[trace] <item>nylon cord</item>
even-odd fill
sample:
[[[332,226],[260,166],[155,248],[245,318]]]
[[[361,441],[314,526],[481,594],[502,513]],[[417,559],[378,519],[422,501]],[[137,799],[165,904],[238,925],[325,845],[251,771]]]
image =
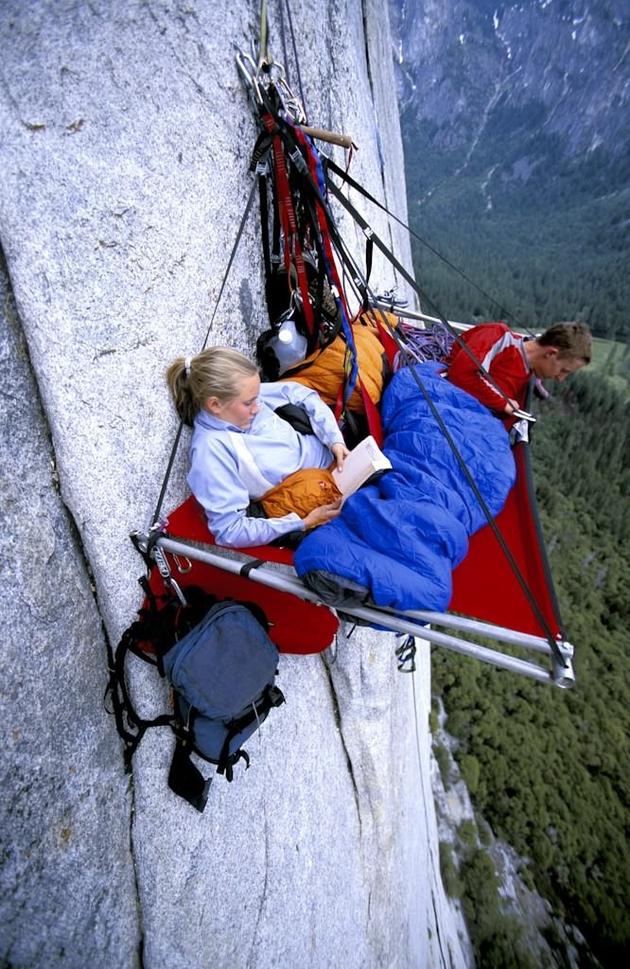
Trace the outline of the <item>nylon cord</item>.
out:
[[[436,315],[476,367],[480,374],[507,403],[509,398],[477,357],[466,341],[456,332],[439,308],[421,288],[406,269],[388,248],[350,201],[343,194],[337,185],[328,178],[327,183],[333,195],[349,213],[380,250],[423,301],[433,308]]]
[[[293,57],[297,75],[298,87],[300,94],[301,103],[305,114],[308,117],[307,107],[304,95],[298,55],[289,0],[280,0],[280,22],[284,61],[286,66],[287,60],[285,42],[283,9],[286,8],[287,17],[293,52]]]

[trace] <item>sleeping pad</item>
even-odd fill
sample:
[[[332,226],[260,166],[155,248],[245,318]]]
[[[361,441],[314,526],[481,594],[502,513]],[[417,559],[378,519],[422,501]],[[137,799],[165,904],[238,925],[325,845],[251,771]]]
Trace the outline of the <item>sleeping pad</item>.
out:
[[[381,410],[384,433],[383,449],[393,468],[346,499],[339,517],[307,534],[294,553],[295,572],[327,602],[337,606],[361,598],[380,606],[402,611],[417,609],[445,611],[452,595],[452,571],[467,554],[469,536],[486,524],[486,517],[409,367],[397,371],[383,395]],[[508,435],[500,420],[475,398],[440,376],[444,365],[430,361],[414,368],[444,421],[479,490],[493,515],[498,515],[515,480],[515,466]]]

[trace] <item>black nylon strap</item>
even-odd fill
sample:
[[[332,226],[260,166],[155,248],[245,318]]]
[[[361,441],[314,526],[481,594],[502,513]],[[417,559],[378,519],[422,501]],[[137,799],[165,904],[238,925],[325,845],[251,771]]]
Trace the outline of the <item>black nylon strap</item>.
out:
[[[266,280],[269,280],[272,272],[269,234],[268,215],[268,204],[267,181],[265,174],[258,175],[259,199],[261,223],[261,236]]]
[[[298,86],[302,106],[305,112],[307,111],[303,88],[298,55],[293,24],[289,0],[284,0],[291,39],[294,60],[298,82]],[[282,42],[285,60],[285,66],[287,62],[284,32],[283,5],[281,1],[280,8],[280,25]]]
[[[366,243],[366,255],[365,260],[366,264],[365,279],[365,284],[367,287],[371,275],[373,259],[373,252],[374,244],[372,238],[368,236]]]
[[[137,712],[131,700],[127,687],[125,675],[125,660],[134,639],[133,625],[123,635],[114,655],[110,661],[109,680],[105,695],[111,697],[117,731],[125,745],[124,757],[125,771],[130,771],[132,757],[146,730],[152,727],[172,725],[172,714],[164,714],[150,720],[142,718]]]
[[[273,684],[268,684],[257,701],[252,701],[251,709],[240,717],[232,719],[227,725],[228,730],[219,757],[217,769],[217,773],[224,773],[229,766],[230,757],[229,748],[232,741],[240,732],[255,721],[262,721],[268,714],[272,707],[280,706],[285,700],[282,691]],[[226,774],[227,780],[232,778]]]
[[[536,336],[528,327],[517,319],[515,315],[481,287],[458,267],[449,260],[370,193],[358,182],[350,176],[348,172],[340,168],[329,156],[322,156],[322,161],[325,167],[344,180],[350,186],[383,211],[403,228],[414,238],[419,242],[487,299],[496,306],[500,313],[511,318],[517,326],[526,331],[532,337]]]
[[[328,186],[331,192],[359,225],[388,260],[398,271],[423,301],[431,306],[440,320],[474,364],[479,372],[501,398],[507,403],[509,399],[505,392],[501,389],[492,376],[482,364],[468,345],[454,329],[446,318],[435,304],[419,286],[413,277],[374,231],[369,224],[343,194],[333,181],[328,178]]]
[[[267,563],[264,560],[256,558],[252,559],[244,564],[239,571],[239,575],[248,578],[252,570],[253,570]]]
[[[169,773],[168,782],[169,788],[177,795],[181,797],[201,813],[205,807],[212,778],[205,779],[197,767],[192,763],[189,746],[184,742],[177,740]]]

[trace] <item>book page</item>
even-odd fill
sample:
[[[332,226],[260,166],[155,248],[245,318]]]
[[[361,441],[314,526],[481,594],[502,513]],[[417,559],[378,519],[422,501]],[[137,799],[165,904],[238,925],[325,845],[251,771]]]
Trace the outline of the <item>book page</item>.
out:
[[[391,463],[378,446],[372,436],[368,436],[353,449],[345,460],[341,472],[335,468],[332,472],[333,477],[339,489],[345,498],[354,492],[376,472],[391,469]]]

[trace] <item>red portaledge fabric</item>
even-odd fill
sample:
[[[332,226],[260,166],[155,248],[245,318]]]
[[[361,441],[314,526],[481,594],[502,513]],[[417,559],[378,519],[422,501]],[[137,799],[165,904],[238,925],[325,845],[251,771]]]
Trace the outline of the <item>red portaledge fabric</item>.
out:
[[[257,603],[263,609],[270,624],[269,636],[280,652],[303,654],[317,653],[326,650],[333,640],[339,624],[335,615],[328,607],[307,602],[289,593],[278,591],[244,577],[192,559],[190,571],[180,572],[172,554],[166,553],[173,577],[184,591],[188,585],[197,585],[220,598],[229,598]],[[190,497],[168,517],[167,533],[169,537],[212,545],[213,539],[207,527],[205,513],[194,497]],[[291,565],[293,556],[290,550],[267,546],[239,550],[252,557]],[[150,587],[157,596],[164,593],[163,581],[156,567],[152,568],[150,579]]]
[[[547,638],[547,633],[532,609],[506,557],[489,526],[485,526],[472,536],[467,556],[453,573],[453,592],[449,610],[514,630]],[[496,518],[496,522],[525,579],[542,614],[555,638],[564,640],[564,633],[537,515],[529,450],[527,443],[520,443],[513,447],[517,470],[516,482],[501,513]]]
[[[258,603],[264,611],[270,623],[269,635],[280,652],[305,654],[321,652],[330,645],[338,628],[338,620],[328,607],[309,603],[289,593],[277,591],[252,580],[194,560],[189,571],[180,573],[173,554],[167,553],[173,576],[184,590],[189,585],[198,585],[216,596]],[[468,555],[453,573],[453,594],[448,610],[524,633],[547,637],[547,632],[533,611],[490,527],[486,525],[471,537]],[[528,444],[515,445],[514,453],[517,469],[517,479],[504,507],[496,521],[554,637],[560,640],[565,638],[536,511]],[[191,496],[168,517],[167,534],[173,538],[213,545],[203,510]],[[265,561],[293,564],[290,550],[268,546],[236,550]],[[150,585],[155,594],[161,595],[165,589],[156,567],[151,572]]]

